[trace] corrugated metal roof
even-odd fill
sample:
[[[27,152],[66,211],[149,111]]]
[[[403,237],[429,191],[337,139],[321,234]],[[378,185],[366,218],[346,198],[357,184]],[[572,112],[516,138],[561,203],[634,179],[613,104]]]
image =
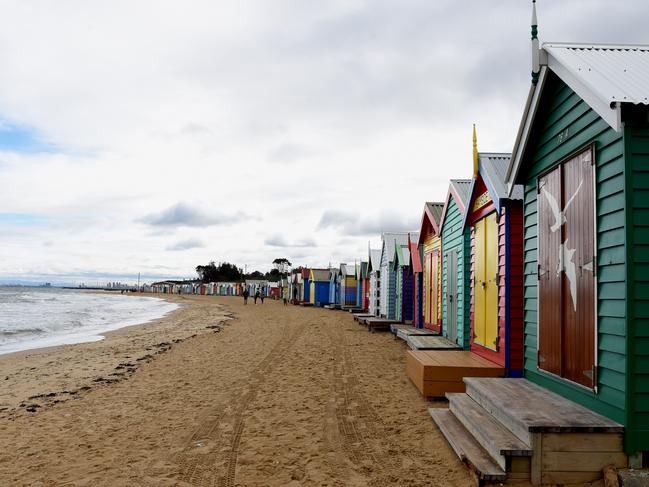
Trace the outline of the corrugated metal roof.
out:
[[[406,246],[402,246],[401,249],[401,253],[403,260],[402,265],[405,266],[409,265],[410,259],[410,251],[408,246],[406,243]]]
[[[504,199],[523,200],[523,189],[522,185],[515,185],[511,195],[508,198],[508,192],[506,182],[506,175],[510,160],[511,154],[507,153],[479,153],[480,172],[487,187],[496,203],[499,204],[499,200]]]
[[[311,269],[311,272],[313,272],[313,280],[316,281],[328,281],[329,279],[329,269]]]
[[[471,179],[465,180],[452,179],[450,182],[454,189],[463,206],[466,208],[470,194],[472,181]]]
[[[439,225],[444,205],[444,203],[434,202],[426,202],[426,206],[433,218],[436,224]]]
[[[408,233],[382,233],[383,248],[386,253],[388,257],[388,262],[392,262],[395,250],[395,243],[399,245],[407,245],[408,239]]]
[[[565,69],[583,82],[591,90],[609,103],[615,102],[641,104],[649,105],[649,46],[645,45],[574,44],[570,43],[544,43],[542,48],[562,65]],[[548,62],[549,67],[554,70],[552,64]]]
[[[544,87],[551,71],[564,82],[610,126],[616,131],[620,131],[622,126],[621,115],[621,104],[628,103],[649,105],[649,45],[586,44],[545,42],[540,50],[541,58],[541,68],[538,82],[531,85],[520,125],[518,130],[506,179],[510,192],[517,179]]]
[[[381,250],[382,249],[370,249],[369,254],[370,259],[369,266],[372,270],[376,270],[380,268]]]

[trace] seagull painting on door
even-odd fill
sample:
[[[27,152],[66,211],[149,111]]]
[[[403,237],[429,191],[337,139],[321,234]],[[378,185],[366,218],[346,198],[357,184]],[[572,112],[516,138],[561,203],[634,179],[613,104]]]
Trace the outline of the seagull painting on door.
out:
[[[556,270],[557,274],[564,272],[570,284],[571,296],[575,313],[577,309],[577,297],[576,293],[577,279],[577,275],[575,267],[574,256],[577,248],[571,248],[567,240],[561,244],[558,252],[559,259],[559,263]],[[545,198],[554,218],[554,222],[550,227],[550,231],[554,233],[560,230],[562,225],[568,221],[564,215],[578,194],[583,184],[583,178],[579,184],[575,193],[570,198],[562,211],[556,198],[545,188],[542,188],[542,193]]]
[[[590,388],[594,385],[595,363],[595,291],[594,260],[595,256],[594,219],[594,185],[592,149],[588,148],[558,165],[538,178],[539,258],[538,270],[539,292],[539,344],[538,357],[540,369]]]

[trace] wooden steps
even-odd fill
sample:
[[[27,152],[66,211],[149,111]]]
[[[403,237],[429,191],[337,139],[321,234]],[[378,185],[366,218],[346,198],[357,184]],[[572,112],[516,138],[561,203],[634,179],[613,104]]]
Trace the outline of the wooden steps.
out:
[[[525,379],[508,379],[484,377],[468,377],[464,379],[467,393],[448,393],[449,407],[446,414],[431,412],[431,416],[456,452],[458,440],[462,445],[460,457],[475,471],[478,478],[488,479],[493,473],[493,466],[484,461],[484,453],[505,473],[508,480],[529,480],[534,485],[547,485],[591,482],[602,478],[602,468],[609,464],[622,469],[629,463],[623,451],[623,427],[615,422],[551,392]],[[473,445],[465,436],[470,433]],[[453,417],[457,423],[450,420],[449,415]]]
[[[461,460],[469,466],[475,473],[479,480],[492,481],[504,481],[507,477],[505,470],[501,468],[475,440],[471,434],[457,419],[448,409],[434,408],[430,408],[429,413],[452,448]]]
[[[431,332],[429,335],[409,335],[405,339],[409,347],[413,350],[461,350],[461,347],[447,338]]]
[[[503,368],[479,356],[468,351],[458,350],[440,350],[436,351],[406,351],[406,374],[424,397],[443,397],[448,392],[465,392],[464,378],[469,376],[488,377],[501,377],[505,374]]]
[[[506,468],[508,456],[518,456],[529,457],[533,454],[530,446],[522,441],[486,411],[467,394],[459,393],[447,393],[446,395],[449,400],[449,409],[468,430],[472,432],[475,439],[491,456],[504,471]]]
[[[409,336],[432,336],[437,335],[429,329],[416,328],[411,325],[392,325],[391,330],[396,336],[407,342]]]
[[[612,432],[623,433],[623,426],[613,421],[529,381],[509,379],[505,381],[484,379],[478,380],[468,376],[465,380],[468,393],[471,397],[500,421],[505,422],[510,430],[522,440],[528,443],[532,441],[532,433],[547,433]]]

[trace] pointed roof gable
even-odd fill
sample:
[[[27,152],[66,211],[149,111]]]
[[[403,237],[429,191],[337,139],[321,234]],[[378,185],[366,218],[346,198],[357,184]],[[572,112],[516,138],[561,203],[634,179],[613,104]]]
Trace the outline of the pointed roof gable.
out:
[[[381,249],[369,249],[368,269],[368,273],[372,271],[380,268]]]
[[[512,193],[516,182],[545,84],[550,72],[554,73],[603,119],[612,128],[618,132],[621,128],[621,105],[625,103],[649,105],[649,45],[620,45],[598,44],[544,43],[540,50],[541,68],[538,82],[531,85],[512,153],[512,158],[506,174],[507,189]]]
[[[517,184],[509,197],[505,179],[505,175],[510,162],[510,153],[486,153],[480,152],[479,159],[478,174],[486,186],[489,195],[494,204],[497,213],[499,214],[502,207],[505,202],[511,200],[523,200],[523,187]],[[475,194],[477,183],[475,178],[472,182],[467,205],[470,210],[475,197],[480,195]],[[463,229],[466,225],[471,211],[466,211],[463,217]]]
[[[329,273],[330,273],[329,269],[310,269],[310,280],[317,281],[315,282],[320,282],[329,281]]]
[[[439,225],[444,206],[444,203],[440,202],[425,202],[424,209],[422,216],[422,220],[420,226],[419,235],[418,239],[423,239],[427,233],[427,228],[430,227],[432,231],[437,236],[439,232]],[[421,245],[424,242],[418,241],[417,243]]]
[[[357,265],[357,279],[362,279],[367,278],[368,270],[368,262],[362,261]]]
[[[355,265],[349,264],[340,264],[338,274],[345,277],[355,275]]]
[[[387,232],[382,234],[382,252],[380,261],[382,261],[383,256],[384,252],[388,257],[388,263],[392,262],[394,257],[394,253],[395,245],[401,245],[407,243],[408,233],[406,232],[393,232],[389,233]]]
[[[450,180],[449,187],[443,210],[440,218],[439,233],[441,233],[450,201],[453,198],[463,218],[465,213],[473,180],[469,179],[460,180],[454,179]]]

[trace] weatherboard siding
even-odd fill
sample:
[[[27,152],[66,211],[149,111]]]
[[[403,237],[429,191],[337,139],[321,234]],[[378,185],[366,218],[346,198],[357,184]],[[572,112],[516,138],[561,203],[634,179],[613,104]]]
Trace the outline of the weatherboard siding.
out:
[[[450,197],[449,202],[442,229],[442,245],[443,249],[442,268],[442,322],[443,334],[447,335],[448,319],[448,307],[446,298],[449,291],[447,284],[448,269],[446,253],[453,250],[457,250],[457,299],[454,304],[457,308],[457,343],[465,349],[469,349],[470,335],[470,244],[470,230],[462,231],[462,215],[453,197]]]
[[[635,399],[630,401],[627,413],[629,426],[625,439],[628,451],[649,451],[649,126],[636,126],[630,124],[625,130],[625,151],[630,179],[627,183],[627,207],[632,209],[627,215],[627,237],[630,266],[628,271],[627,304],[628,319],[631,324],[629,342],[630,358],[628,382],[629,394]]]
[[[580,403],[617,421],[624,422],[626,353],[625,326],[624,188],[623,136],[614,131],[582,100],[569,88],[552,74],[547,82],[527,152],[533,159],[523,163],[527,173],[521,175],[525,180],[524,219],[524,274],[525,375],[529,379],[570,399]],[[538,316],[537,281],[538,249],[537,177],[576,152],[587,147],[591,143],[595,144],[594,151],[596,166],[596,193],[597,287],[598,331],[597,338],[598,376],[597,393],[553,376],[539,370],[537,358]]]

